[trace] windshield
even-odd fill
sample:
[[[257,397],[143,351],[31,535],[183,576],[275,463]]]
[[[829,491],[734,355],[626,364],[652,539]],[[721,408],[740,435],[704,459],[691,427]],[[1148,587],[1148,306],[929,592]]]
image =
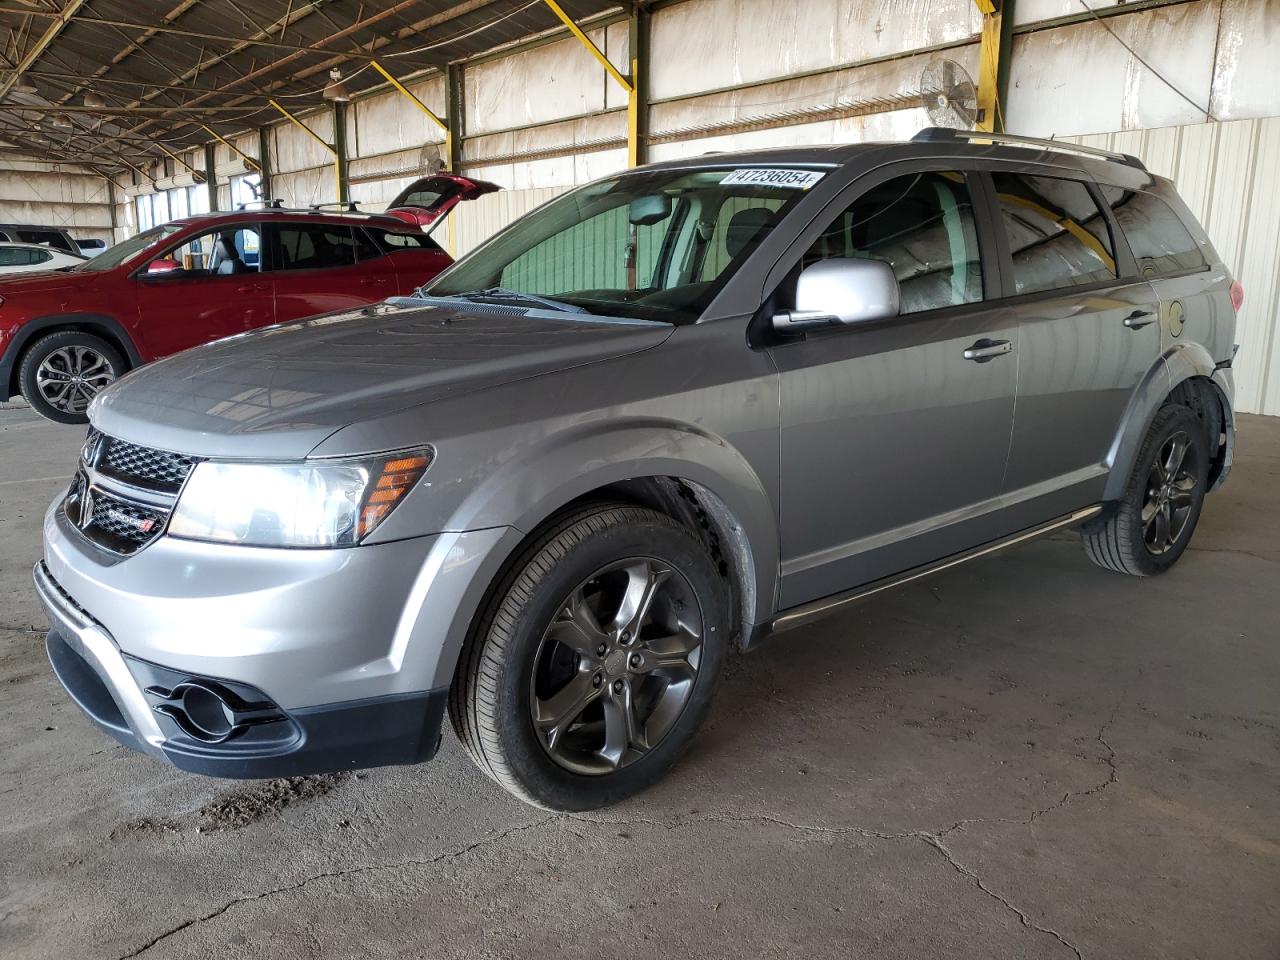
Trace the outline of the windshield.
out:
[[[747,257],[823,173],[796,168],[723,168],[719,169],[646,171],[597,182],[567,193],[516,222],[454,265],[425,288],[426,295],[516,302],[675,323],[693,323]]]
[[[84,272],[108,270],[126,262],[149,247],[166,239],[182,229],[181,225],[171,223],[152,228],[114,245],[108,248],[94,258],[71,269],[77,272]]]

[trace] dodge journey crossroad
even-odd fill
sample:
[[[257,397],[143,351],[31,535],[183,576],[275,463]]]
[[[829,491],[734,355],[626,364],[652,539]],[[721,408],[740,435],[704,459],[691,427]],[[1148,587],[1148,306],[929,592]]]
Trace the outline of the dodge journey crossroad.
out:
[[[1244,295],[1171,185],[1131,157],[1059,144],[928,130],[908,143],[813,147],[706,156],[627,171],[570,191],[513,224],[410,296],[235,335],[140,368],[97,395],[75,478],[48,510],[35,585],[52,622],[47,651],[60,681],[92,720],[115,739],[186,770],[238,779],[422,762],[435,754],[446,717],[481,770],[523,800],[552,809],[585,809],[614,802],[652,783],[671,767],[705,719],[726,657],[888,587],[1048,532],[1078,528],[1089,559],[1114,572],[1142,576],[1166,572],[1187,548],[1205,499],[1231,468],[1234,317]]]

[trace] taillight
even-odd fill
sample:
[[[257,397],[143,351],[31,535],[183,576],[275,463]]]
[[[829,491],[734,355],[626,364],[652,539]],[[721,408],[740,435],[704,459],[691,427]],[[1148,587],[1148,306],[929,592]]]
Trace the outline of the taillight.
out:
[[[1238,313],[1242,306],[1244,299],[1244,293],[1243,288],[1239,281],[1233,281],[1230,287],[1230,301],[1234,311]]]

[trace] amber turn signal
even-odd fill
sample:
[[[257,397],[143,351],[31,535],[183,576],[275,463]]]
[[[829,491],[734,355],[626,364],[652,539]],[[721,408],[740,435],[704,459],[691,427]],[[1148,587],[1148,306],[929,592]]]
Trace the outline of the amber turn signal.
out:
[[[420,479],[432,462],[432,453],[428,450],[399,454],[381,462],[378,466],[375,480],[370,486],[361,510],[357,534],[357,540],[362,539],[379,525]]]

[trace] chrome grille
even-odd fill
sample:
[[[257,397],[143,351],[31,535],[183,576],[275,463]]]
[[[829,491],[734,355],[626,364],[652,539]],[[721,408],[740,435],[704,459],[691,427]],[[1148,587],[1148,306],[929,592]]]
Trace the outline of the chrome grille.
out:
[[[80,469],[73,480],[64,503],[65,517],[89,542],[116,554],[127,555],[137,552],[159,537],[164,531],[182,485],[196,462],[196,458],[146,447],[103,435],[95,429],[90,429],[82,452]]]
[[[93,495],[91,525],[95,532],[107,540],[137,549],[154,539],[163,529],[167,516],[165,512],[140,506],[109,495],[97,490]],[[126,548],[117,552],[131,552]]]
[[[134,483],[151,489],[178,492],[196,461],[193,457],[138,445],[105,436],[102,441],[102,450],[97,467],[100,472],[117,478],[127,483]]]

